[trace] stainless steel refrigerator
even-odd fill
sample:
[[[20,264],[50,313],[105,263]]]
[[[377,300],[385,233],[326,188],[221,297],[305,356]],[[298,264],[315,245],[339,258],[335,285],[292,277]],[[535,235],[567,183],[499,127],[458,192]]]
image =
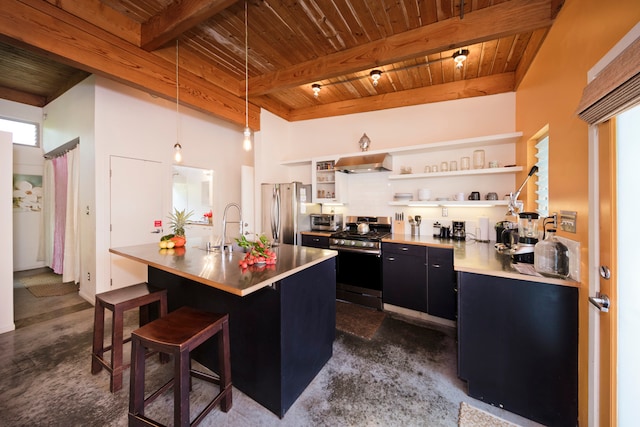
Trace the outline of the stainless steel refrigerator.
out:
[[[301,244],[301,231],[309,231],[311,226],[310,213],[321,213],[321,205],[312,203],[311,185],[305,185],[299,182],[292,183],[262,184],[262,231],[273,244]]]

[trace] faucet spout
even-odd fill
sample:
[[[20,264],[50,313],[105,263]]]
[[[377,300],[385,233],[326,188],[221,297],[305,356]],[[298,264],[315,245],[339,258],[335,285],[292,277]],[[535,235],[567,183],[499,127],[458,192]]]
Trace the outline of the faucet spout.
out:
[[[239,224],[239,229],[240,235],[244,235],[244,224],[242,219],[242,215],[240,206],[236,203],[230,203],[226,205],[223,213],[222,228],[222,250],[229,249],[229,251],[233,251],[233,245],[231,241],[227,239],[227,224],[231,223],[235,223]],[[238,212],[238,221],[227,221],[228,210],[231,208],[236,208]]]

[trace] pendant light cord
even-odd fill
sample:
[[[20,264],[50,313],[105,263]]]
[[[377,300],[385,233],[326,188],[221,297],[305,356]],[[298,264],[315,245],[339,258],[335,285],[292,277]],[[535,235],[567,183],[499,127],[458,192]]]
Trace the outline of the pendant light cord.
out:
[[[179,111],[179,41],[180,40],[176,39],[176,142],[179,143],[179,133],[180,128]]]
[[[245,0],[245,60],[245,128],[248,128],[248,68],[248,10],[247,1]]]

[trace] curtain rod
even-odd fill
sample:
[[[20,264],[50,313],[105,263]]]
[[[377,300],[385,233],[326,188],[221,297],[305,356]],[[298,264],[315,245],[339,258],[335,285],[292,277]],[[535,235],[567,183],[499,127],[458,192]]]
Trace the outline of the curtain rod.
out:
[[[45,159],[50,159],[61,156],[75,148],[79,143],[79,137],[78,137],[48,152],[43,155]]]

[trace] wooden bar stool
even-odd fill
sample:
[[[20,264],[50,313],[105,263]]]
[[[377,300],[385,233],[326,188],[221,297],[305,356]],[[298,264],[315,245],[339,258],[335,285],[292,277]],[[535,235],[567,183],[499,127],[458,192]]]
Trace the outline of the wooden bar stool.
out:
[[[103,367],[110,373],[110,391],[115,392],[121,389],[123,372],[131,363],[123,364],[123,344],[130,341],[131,337],[124,338],[124,312],[131,309],[139,308],[139,321],[140,327],[150,322],[149,310],[152,304],[159,305],[159,316],[167,315],[167,290],[155,288],[145,283],[135,285],[102,293],[96,295],[96,301],[94,311],[94,326],[91,373],[96,374],[101,371]],[[104,347],[105,309],[112,311],[111,345]],[[111,351],[110,363],[103,358],[106,351]],[[168,362],[168,356],[160,355],[162,362]]]
[[[228,412],[232,405],[232,392],[228,314],[220,314],[207,312],[188,307],[182,307],[132,332],[131,374],[129,404],[129,426],[158,426],[157,422],[145,416],[144,408],[173,385],[174,393],[174,426],[194,426],[200,423],[209,412],[219,403],[223,412]],[[174,377],[159,389],[145,398],[145,354],[149,350],[174,355]],[[190,425],[189,399],[191,376],[220,385],[219,392]],[[191,369],[191,351],[217,334],[218,360],[218,377]]]

